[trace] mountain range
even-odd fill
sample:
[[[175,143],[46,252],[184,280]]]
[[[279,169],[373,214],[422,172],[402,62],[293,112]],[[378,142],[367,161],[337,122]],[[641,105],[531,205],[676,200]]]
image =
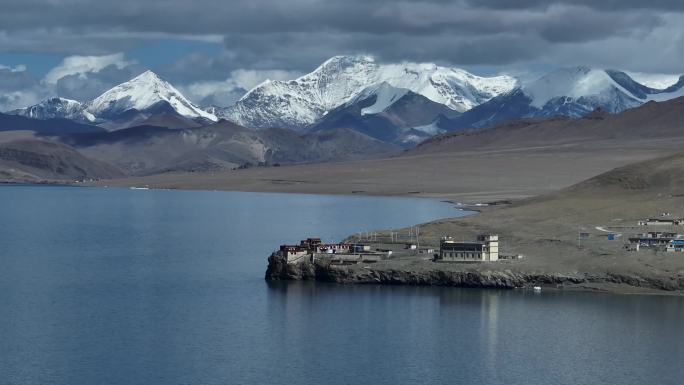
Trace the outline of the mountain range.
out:
[[[72,148],[63,144],[49,141],[30,139],[23,139],[0,144],[0,180],[14,182],[28,182],[35,183],[68,180],[106,179],[121,177],[126,175],[115,167],[101,161],[86,156]]]
[[[461,69],[443,67],[429,63],[384,64],[366,56],[334,56],[310,73],[288,81],[266,81],[250,90],[232,106],[201,108],[187,99],[172,85],[151,71],[147,71],[105,92],[93,100],[83,102],[56,97],[9,113],[34,119],[66,119],[112,131],[137,126],[160,126],[177,129],[197,128],[223,119],[249,129],[260,130],[270,128],[289,129],[302,134],[342,130],[352,130],[379,141],[408,148],[434,135],[465,129],[486,127],[510,120],[556,116],[581,117],[599,108],[610,113],[616,113],[639,106],[649,101],[664,101],[684,95],[684,76],[676,83],[662,89],[653,88],[638,82],[626,72],[582,67],[561,68],[530,82],[522,83],[510,76],[479,77]]]
[[[142,175],[175,171],[209,171],[256,166],[273,166],[282,164],[313,163],[359,159],[387,156],[398,153],[400,148],[377,140],[356,131],[342,129],[321,133],[304,134],[285,129],[274,129],[252,130],[224,120],[217,123],[195,128],[174,129],[148,125],[117,130],[88,133],[76,133],[58,136],[57,140],[76,149],[85,155],[114,165],[129,175]]]
[[[621,150],[628,156],[630,146],[636,146],[643,150],[649,147],[657,148],[677,145],[684,137],[684,96],[662,102],[651,101],[639,106],[615,114],[599,108],[584,116],[575,118],[564,116],[529,118],[504,122],[487,128],[462,130],[435,136],[406,151],[404,155],[413,155],[447,153],[459,153],[475,149],[480,152],[495,151],[507,151],[513,149],[564,149],[596,146],[602,143],[602,152],[608,148]]]
[[[324,119],[330,111],[357,100],[362,95],[364,100],[375,93],[376,103],[363,109],[363,116],[380,113],[401,99],[408,91],[422,96],[455,112],[463,112],[515,87],[518,82],[510,76],[480,77],[459,69],[442,67],[432,64],[405,63],[401,64],[379,64],[373,58],[364,56],[336,56],[325,62],[311,73],[289,81],[266,81],[248,92],[232,106],[218,111],[218,116],[250,128],[282,127],[302,131]],[[391,96],[384,92],[392,87]]]
[[[54,155],[52,148],[43,143],[54,143],[59,145],[59,154],[65,155],[77,153],[83,157],[68,156],[70,160],[81,162],[84,170],[95,170],[87,160],[95,160],[109,165],[121,175],[144,175],[154,173],[180,171],[210,171],[257,166],[270,166],[301,163],[314,163],[384,157],[399,153],[401,149],[397,146],[377,140],[357,131],[346,129],[336,129],[323,132],[301,133],[286,129],[249,129],[224,120],[203,125],[169,113],[158,114],[133,127],[111,130],[93,125],[79,123],[66,119],[36,119],[0,113],[0,143],[14,146],[13,142],[23,141],[16,145],[27,150],[33,143],[37,147],[32,151],[24,151],[22,156],[12,157],[0,165],[21,163],[25,166],[36,168],[32,160],[42,157],[46,160],[37,162],[46,168],[46,175],[31,171],[24,175],[41,175],[48,180],[60,175],[68,179],[79,179],[98,178],[102,175],[113,175],[92,172],[83,175],[67,172],[60,174],[56,172],[65,169],[61,165],[69,163]],[[32,177],[26,181],[40,180]],[[18,178],[15,173],[13,180]]]
[[[35,105],[8,112],[10,114],[39,119],[63,118],[93,124],[100,124],[108,128],[120,128],[115,123],[140,121],[160,113],[170,113],[201,122],[214,122],[218,120],[216,116],[196,106],[181,94],[176,88],[153,72],[148,70],[128,81],[112,88],[91,101],[83,102],[56,97],[45,100]]]
[[[614,70],[603,70],[584,67],[560,68],[532,82],[520,86],[511,91],[498,96],[469,110],[458,117],[442,119],[435,124],[444,131],[452,131],[460,129],[488,127],[498,123],[521,118],[544,117],[556,116],[581,117],[599,108],[610,113],[618,113],[650,101],[664,101],[684,96],[684,76],[680,77],[678,82],[664,89],[654,89],[639,83],[626,73]]]

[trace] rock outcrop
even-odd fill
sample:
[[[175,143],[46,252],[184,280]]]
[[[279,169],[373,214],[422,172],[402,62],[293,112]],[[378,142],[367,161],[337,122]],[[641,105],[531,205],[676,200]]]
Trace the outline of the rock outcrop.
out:
[[[405,265],[399,262],[387,261],[377,264],[334,265],[321,261],[312,262],[308,260],[289,265],[285,259],[274,253],[269,258],[269,263],[265,278],[272,281],[283,280],[311,280],[344,284],[379,284],[425,286],[441,286],[510,289],[537,286],[555,287],[590,286],[598,284],[621,285],[637,288],[676,291],[684,290],[684,276],[670,277],[646,277],[635,274],[611,273],[593,273],[529,272],[512,270],[510,265],[501,264],[501,269],[487,268],[482,265],[437,263],[422,261],[418,264]]]

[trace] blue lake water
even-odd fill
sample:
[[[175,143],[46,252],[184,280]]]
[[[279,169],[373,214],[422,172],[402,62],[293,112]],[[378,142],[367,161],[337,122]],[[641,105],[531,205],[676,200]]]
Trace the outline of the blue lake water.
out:
[[[684,298],[662,296],[622,296],[580,293],[530,293],[515,291],[294,283],[268,284],[263,278],[268,254],[280,244],[313,235],[335,242],[356,231],[403,226],[460,213],[447,203],[414,199],[184,191],[167,191],[29,186],[1,186],[0,191],[0,384],[420,384],[684,384]]]

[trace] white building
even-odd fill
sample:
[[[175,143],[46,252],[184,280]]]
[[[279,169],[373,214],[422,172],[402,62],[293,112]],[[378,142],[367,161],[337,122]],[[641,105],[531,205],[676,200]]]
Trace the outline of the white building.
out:
[[[440,251],[437,261],[498,261],[499,257],[499,235],[488,234],[478,236],[476,242],[457,242],[450,238],[443,239],[440,244]]]
[[[676,226],[684,224],[684,220],[679,219],[648,218],[650,219],[641,220],[637,222],[639,226]]]

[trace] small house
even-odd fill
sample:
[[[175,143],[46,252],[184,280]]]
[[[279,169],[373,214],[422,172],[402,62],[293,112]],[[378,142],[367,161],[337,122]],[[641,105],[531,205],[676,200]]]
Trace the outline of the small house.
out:
[[[672,239],[668,244],[666,250],[668,252],[684,252],[684,239]]]
[[[628,241],[632,244],[638,244],[642,246],[646,246],[650,247],[657,246],[664,247],[668,245],[670,241],[678,237],[678,233],[668,232],[648,232],[646,233],[639,234],[635,237],[630,237]]]
[[[676,226],[684,224],[684,220],[680,219],[662,218],[651,218],[647,219],[638,221],[638,226]]]
[[[281,245],[279,250],[281,255],[285,257],[288,263],[296,262],[307,255],[308,255],[308,250],[300,245]]]

